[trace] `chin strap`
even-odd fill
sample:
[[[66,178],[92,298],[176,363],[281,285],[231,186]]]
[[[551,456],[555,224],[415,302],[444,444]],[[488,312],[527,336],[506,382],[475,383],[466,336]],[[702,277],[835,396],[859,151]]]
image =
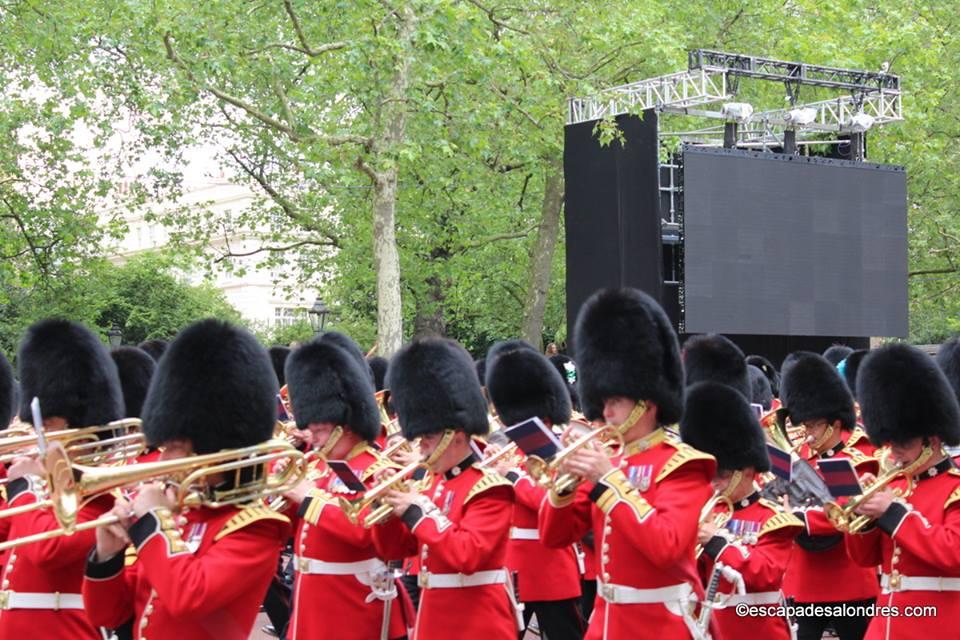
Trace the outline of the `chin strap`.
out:
[[[622,435],[626,434],[631,429],[635,426],[648,410],[648,406],[645,401],[639,400],[635,405],[623,423],[616,426],[617,431]]]
[[[720,495],[723,498],[729,499],[733,503],[732,495],[738,488],[743,478],[743,471],[738,469],[734,471],[726,487]]]
[[[824,446],[832,437],[834,433],[834,428],[831,424],[824,432],[823,436],[812,443],[808,446],[817,454],[819,454]]]
[[[455,431],[451,429],[445,429],[441,438],[434,450],[424,462],[427,465],[432,468],[450,445],[455,434]]]
[[[330,453],[341,438],[344,432],[343,427],[338,425],[331,431],[330,435],[323,446],[318,449],[317,450],[318,455],[324,459],[328,458]]]

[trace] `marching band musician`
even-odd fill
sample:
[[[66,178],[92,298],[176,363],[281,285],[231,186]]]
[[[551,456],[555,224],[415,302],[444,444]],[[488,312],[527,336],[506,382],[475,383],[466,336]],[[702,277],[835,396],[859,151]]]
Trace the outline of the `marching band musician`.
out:
[[[386,382],[404,435],[409,440],[419,437],[421,450],[434,474],[426,491],[396,489],[387,493],[386,500],[397,517],[374,527],[374,541],[383,558],[401,558],[419,554],[421,595],[414,633],[415,640],[432,640],[451,637],[480,640],[515,640],[518,628],[516,608],[505,560],[514,496],[513,486],[496,472],[479,468],[470,445],[470,436],[488,433],[487,405],[472,361],[466,351],[454,341],[434,338],[417,340],[401,349],[391,360]]]
[[[712,614],[720,639],[753,637],[774,640],[792,638],[786,618],[772,615],[745,616],[735,610],[737,604],[761,606],[782,604],[781,584],[795,537],[803,530],[803,524],[775,503],[761,498],[755,480],[758,474],[769,470],[766,440],[757,418],[745,399],[731,387],[717,382],[703,381],[688,388],[680,432],[684,442],[716,457],[719,470],[714,481],[715,492],[732,502],[733,511],[725,514],[729,519],[725,528],[720,528],[710,519],[701,522],[698,538],[703,550],[701,563],[708,594],[712,591],[724,594],[721,607]],[[732,569],[742,584],[737,585],[718,568],[718,564]],[[732,595],[738,585],[745,591],[745,595]],[[711,580],[719,580],[711,590]]]
[[[135,639],[176,638],[183,640],[247,640],[290,527],[288,519],[262,506],[195,507],[177,516],[171,496],[158,482],[142,486],[131,503],[119,498],[112,512],[121,522],[96,528],[96,546],[89,552],[83,585],[83,601],[91,623],[113,628],[134,614]],[[217,320],[205,320],[187,327],[172,342],[158,365],[143,411],[143,430],[149,444],[163,447],[161,461],[255,445],[271,438],[275,427],[277,383],[267,353],[248,332]],[[233,474],[209,479],[220,491],[233,488]],[[124,551],[129,543],[136,548],[136,562],[125,568]]]
[[[574,336],[580,375],[581,401],[591,420],[601,415],[623,435],[625,446],[618,463],[612,462],[604,452],[586,447],[569,457],[558,469],[586,480],[576,490],[562,495],[551,489],[540,510],[540,534],[547,546],[562,547],[578,541],[592,525],[598,558],[598,595],[586,637],[590,639],[638,639],[698,637],[692,599],[703,597],[694,555],[699,512],[711,494],[716,465],[713,458],[684,444],[663,428],[680,420],[684,379],[676,336],[666,314],[651,297],[635,289],[608,289],[591,295],[579,313]]]
[[[795,352],[784,362],[781,385],[781,401],[793,425],[802,426],[808,442],[804,456],[809,459],[848,458],[858,474],[877,473],[877,460],[849,444],[856,423],[853,399],[838,370],[822,356],[809,352]],[[876,568],[858,566],[847,556],[843,536],[827,518],[822,508],[817,507],[794,512],[805,524],[805,531],[799,535],[785,575],[784,590],[788,596],[793,596],[797,604],[868,605],[874,602],[879,592]],[[798,640],[819,640],[825,628],[831,623],[841,640],[860,640],[870,620],[864,616],[803,615],[798,617]]]
[[[856,511],[876,521],[860,533],[846,534],[848,552],[854,560],[865,567],[882,566],[882,594],[877,604],[898,608],[896,613],[874,617],[865,636],[870,640],[889,638],[915,640],[933,635],[955,636],[952,626],[960,614],[960,472],[942,446],[960,444],[960,409],[950,385],[928,355],[908,345],[892,344],[872,352],[861,365],[857,386],[867,432],[875,445],[890,445],[891,457],[912,479],[913,490],[898,498],[891,489],[905,490],[906,482],[902,477],[864,499]],[[908,614],[906,607],[934,606],[937,620]]]
[[[41,320],[29,328],[21,344],[17,360],[21,385],[20,420],[33,422],[30,403],[37,396],[44,416],[42,425],[34,425],[34,429],[52,431],[106,424],[123,416],[123,400],[116,367],[98,337],[83,326],[64,320]],[[0,596],[0,637],[101,639],[101,635],[85,616],[81,593],[84,559],[95,539],[94,530],[88,530],[69,536],[59,536],[10,550],[5,561]],[[23,458],[9,468],[7,490],[9,507],[25,506],[47,498],[43,486],[44,468],[38,460]],[[60,525],[50,509],[37,509],[10,517],[9,540],[59,529]],[[93,500],[79,511],[78,523],[95,519],[111,508],[113,501],[108,495]]]
[[[292,616],[287,636],[289,640],[330,637],[346,640],[371,640],[375,638],[399,638],[407,636],[404,611],[395,601],[398,592],[390,571],[376,553],[370,529],[349,520],[338,504],[338,497],[353,498],[357,496],[332,472],[327,469],[319,480],[306,480],[286,496],[297,505],[300,519],[294,542],[296,575]],[[291,354],[286,366],[286,378],[298,428],[310,430],[312,442],[327,460],[343,460],[366,485],[372,485],[378,471],[396,467],[371,446],[382,430],[371,379],[350,354],[328,341],[316,340],[305,344]]]
[[[535,612],[541,633],[551,640],[580,639],[584,634],[578,604],[580,593],[580,572],[575,548],[571,545],[560,549],[546,548],[540,540],[538,528],[538,509],[547,493],[521,467],[512,463],[509,456],[503,456],[496,469],[513,484],[516,498],[507,552],[507,565],[516,576],[518,596],[523,605],[524,631]],[[498,415],[505,425],[515,425],[534,416],[540,418],[548,428],[568,424],[571,417],[571,400],[565,382],[549,360],[523,341],[512,340],[494,344],[486,356],[486,388]]]

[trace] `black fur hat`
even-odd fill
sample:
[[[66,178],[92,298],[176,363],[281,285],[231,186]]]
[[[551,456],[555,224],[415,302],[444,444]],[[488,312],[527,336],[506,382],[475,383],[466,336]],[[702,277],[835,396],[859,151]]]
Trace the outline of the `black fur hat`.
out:
[[[149,386],[157,365],[155,360],[146,352],[139,348],[126,346],[117,348],[109,353],[117,367],[125,405],[125,417],[138,419],[141,415],[143,406]]]
[[[728,385],[740,392],[746,398],[751,398],[751,384],[744,355],[739,347],[723,335],[717,334],[707,334],[690,337],[684,344],[681,351],[687,386],[708,380]]]
[[[277,381],[268,353],[248,331],[222,321],[209,319],[194,323],[182,330],[169,346],[154,375],[142,412],[143,428],[149,445],[156,446],[175,439],[190,439],[195,453],[211,453],[224,449],[250,446],[271,439],[276,422]]]
[[[548,419],[555,425],[567,424],[571,416],[571,399],[566,384],[549,360],[525,343],[511,348],[501,346],[509,343],[497,343],[489,350],[487,358],[486,385],[488,394],[503,424],[511,426],[533,417]]]
[[[834,344],[823,352],[823,357],[834,366],[836,366],[853,352],[853,349],[845,345],[839,344]]]
[[[349,429],[367,441],[372,441],[382,432],[373,384],[364,369],[357,363],[355,357],[331,342],[320,339],[305,344],[292,353],[286,364],[286,378],[291,401],[298,428],[305,429],[311,423],[332,423]]]
[[[955,394],[960,398],[960,338],[955,337],[943,344],[937,354],[936,361],[954,390]]]
[[[276,345],[270,347],[268,351],[280,388],[286,384],[285,373],[285,363],[291,352],[291,349],[284,346]]]
[[[330,331],[324,333],[319,337],[319,341],[332,344],[341,348],[354,358],[369,377],[372,385],[374,382],[374,374],[364,354],[355,341],[346,335],[338,332]]]
[[[389,362],[387,359],[381,356],[373,356],[367,360],[369,366],[373,374],[375,391],[382,391],[385,387],[385,380]]]
[[[605,399],[618,396],[655,402],[658,407],[657,419],[661,426],[679,421],[683,406],[684,376],[676,335],[670,322],[660,305],[648,295],[636,289],[621,288],[601,290],[595,293],[585,302],[578,315],[574,333],[575,355],[580,371],[580,396],[588,419],[598,419]]]
[[[764,411],[769,411],[772,405],[773,396],[769,381],[762,370],[752,365],[748,365],[748,371],[751,383],[751,396],[750,400],[752,403],[762,405]]]
[[[765,437],[757,417],[742,394],[727,385],[707,380],[688,387],[683,417],[680,423],[680,434],[683,441],[695,448],[715,456],[719,469],[734,470],[752,466],[760,473],[770,469]]]
[[[956,395],[943,373],[930,356],[916,348],[905,344],[890,344],[870,352],[863,360],[856,380],[864,424],[871,441],[879,446],[889,442],[903,443],[914,438],[939,436],[948,447],[960,444],[960,410]]]
[[[486,357],[481,357],[474,362],[475,371],[478,379],[481,385],[485,385],[486,373]]]
[[[570,395],[573,410],[580,411],[580,399],[578,387],[578,370],[575,361],[568,356],[561,354],[557,354],[550,357],[549,360],[556,369],[563,379]]]
[[[473,361],[467,352],[455,341],[437,338],[425,338],[411,342],[394,355],[387,373],[387,386],[391,391],[391,399],[404,435],[408,439],[449,429],[462,430],[469,434],[482,435],[488,432],[487,402],[484,398]]]
[[[124,412],[122,391],[116,367],[106,348],[95,334],[81,325],[66,320],[49,319],[39,321],[30,327],[21,343],[17,360],[21,388],[20,419],[32,423],[30,404],[33,398],[38,396],[43,417],[62,417],[71,428],[101,425],[122,418]]]
[[[768,379],[774,397],[779,397],[780,391],[780,373],[768,359],[759,355],[751,355],[746,357],[746,364],[754,366],[761,370]]]
[[[141,342],[138,347],[149,354],[158,363],[168,347],[168,342],[161,339],[152,339]]]
[[[816,353],[800,351],[792,354],[785,360],[782,373],[781,400],[794,425],[808,420],[823,419],[831,420],[840,419],[843,429],[852,429],[855,425],[855,415],[853,398],[845,382],[834,365]]]
[[[869,352],[869,350],[855,350],[842,361],[838,366],[838,371],[840,371],[855,400],[857,398],[856,383],[859,368],[864,358]]]
[[[10,422],[16,412],[16,386],[11,366],[4,355],[0,352],[0,429],[5,429]]]

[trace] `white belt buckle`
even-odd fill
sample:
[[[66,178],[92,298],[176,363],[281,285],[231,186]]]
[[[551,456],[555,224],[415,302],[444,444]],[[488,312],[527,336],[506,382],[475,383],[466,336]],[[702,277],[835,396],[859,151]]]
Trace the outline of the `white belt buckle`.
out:
[[[55,611],[59,611],[60,609],[60,592],[54,592],[54,603],[53,610]]]
[[[0,610],[8,610],[9,608],[10,591],[6,590],[2,590],[4,591],[0,591]]]

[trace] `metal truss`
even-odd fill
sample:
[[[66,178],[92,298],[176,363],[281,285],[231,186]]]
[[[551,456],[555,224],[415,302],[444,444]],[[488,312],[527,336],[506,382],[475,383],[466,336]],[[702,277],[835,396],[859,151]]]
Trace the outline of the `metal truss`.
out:
[[[727,88],[726,69],[704,66],[697,69],[683,71],[637,82],[606,89],[593,98],[569,98],[568,103],[568,113],[567,124],[576,124],[646,109],[667,107],[682,109],[728,100],[732,97]]]
[[[754,56],[699,49],[688,52],[688,68],[692,70],[702,68],[722,68],[732,75],[793,83],[799,85],[815,86],[854,91],[872,91],[883,90],[900,92],[900,80],[898,76],[886,73],[804,64]]]

